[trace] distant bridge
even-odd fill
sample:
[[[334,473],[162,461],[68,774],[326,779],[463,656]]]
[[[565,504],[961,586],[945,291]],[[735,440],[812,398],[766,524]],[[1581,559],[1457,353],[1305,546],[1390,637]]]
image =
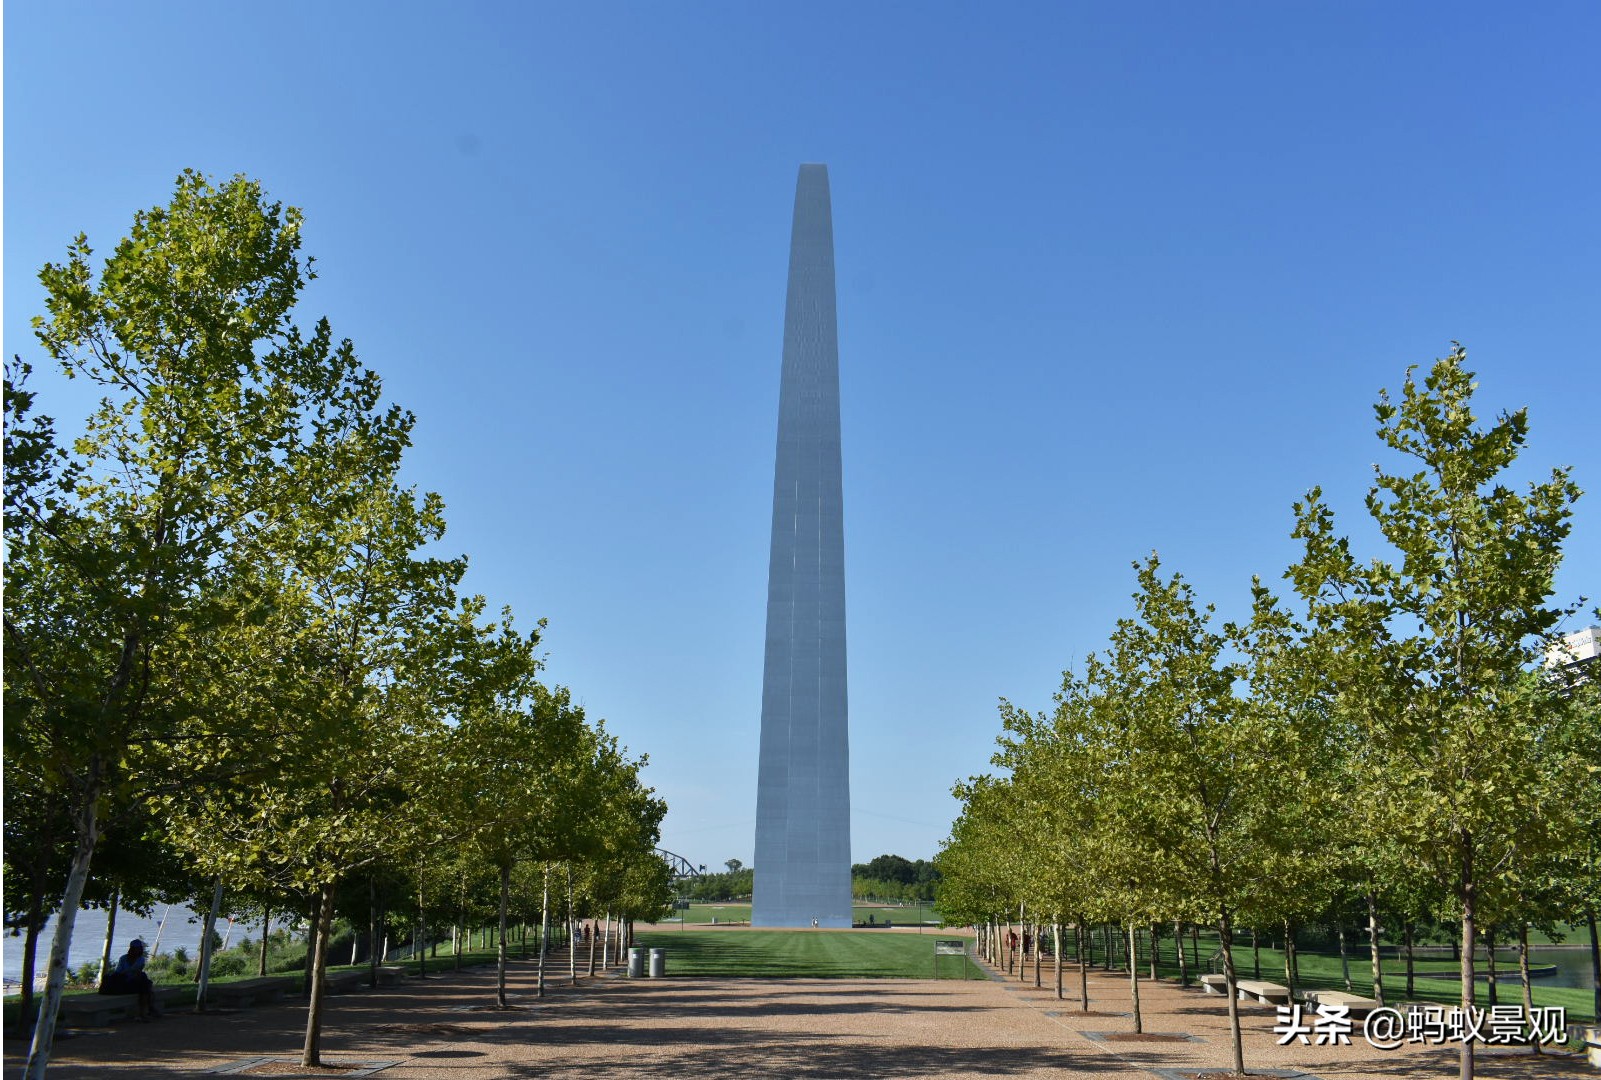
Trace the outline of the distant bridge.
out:
[[[668,864],[672,871],[673,881],[679,881],[697,878],[703,875],[707,869],[704,864],[697,866],[678,854],[656,847],[655,852]]]

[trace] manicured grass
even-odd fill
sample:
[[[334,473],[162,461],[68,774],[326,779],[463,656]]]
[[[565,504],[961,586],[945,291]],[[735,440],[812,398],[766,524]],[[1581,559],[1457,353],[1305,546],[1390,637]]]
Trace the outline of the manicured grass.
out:
[[[902,907],[858,906],[853,907],[853,922],[867,923],[870,918],[879,925],[888,921],[896,925],[916,925],[920,917],[926,924],[938,924],[938,915],[932,905],[924,903],[920,909],[916,904]],[[674,911],[663,923],[678,921],[680,914],[687,925],[710,924],[715,916],[718,923],[749,923],[752,906],[748,903],[726,903],[722,904],[692,903],[688,911]]]
[[[1415,966],[1416,977],[1413,994],[1406,994],[1404,959],[1386,956],[1382,964],[1387,1001],[1410,1000],[1460,1004],[1461,994],[1459,981],[1425,978],[1425,972],[1456,971],[1459,966],[1446,955],[1436,953],[1418,957]],[[1594,1022],[1593,992],[1589,989],[1543,985],[1538,979],[1532,981],[1532,996],[1536,1007],[1564,1007],[1570,1025]],[[1299,978],[1296,989],[1345,989],[1340,957],[1303,951],[1298,956]],[[1352,991],[1368,997],[1372,994],[1371,968],[1366,947],[1353,947],[1349,955]],[[1260,970],[1264,981],[1284,982],[1283,952],[1265,945],[1260,949]],[[1233,953],[1239,978],[1255,978],[1255,968],[1248,932],[1241,935]],[[1161,939],[1158,971],[1163,978],[1177,979],[1178,969],[1171,936]],[[1216,933],[1200,934],[1200,971],[1221,972],[1220,959],[1207,968],[1207,960],[1218,952]],[[1499,1004],[1522,1003],[1521,986],[1515,982],[1501,982],[1496,986]],[[1488,983],[1480,982],[1476,988],[1476,1002],[1481,1006],[1489,1006]],[[1104,959],[1098,932],[1091,959],[1098,963]],[[1142,938],[1140,971],[1148,972],[1147,945]],[[1076,965],[1070,935],[1066,942],[1068,959]],[[1487,970],[1482,958],[1477,965],[1480,972]],[[1188,972],[1193,979],[1197,970],[1192,963]],[[1186,958],[1191,955],[1186,935]]]
[[[661,930],[638,934],[639,946],[667,948],[667,972],[672,976],[871,978],[931,978],[934,972],[933,946],[936,936],[859,931],[756,930],[734,932]],[[947,955],[939,959],[939,977],[986,978],[985,974],[971,961]]]

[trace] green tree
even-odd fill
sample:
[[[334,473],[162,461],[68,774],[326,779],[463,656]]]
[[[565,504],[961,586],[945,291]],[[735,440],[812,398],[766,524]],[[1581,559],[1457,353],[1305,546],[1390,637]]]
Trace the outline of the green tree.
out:
[[[1379,624],[1395,628],[1396,640],[1375,708],[1351,710],[1376,752],[1369,757],[1368,790],[1389,803],[1427,865],[1452,894],[1461,922],[1463,1008],[1473,1006],[1474,957],[1481,893],[1510,856],[1534,809],[1523,794],[1539,784],[1539,747],[1548,730],[1540,710],[1520,708],[1520,684],[1565,612],[1551,603],[1554,577],[1578,489],[1565,468],[1517,493],[1502,480],[1527,439],[1526,411],[1506,413],[1482,429],[1472,412],[1473,378],[1459,345],[1419,382],[1409,370],[1399,402],[1382,393],[1375,410],[1381,441],[1408,460],[1413,471],[1391,474],[1378,467],[1367,510],[1400,560],[1358,564],[1316,489],[1299,507],[1296,532],[1306,551],[1291,575],[1323,623],[1359,632]],[[1463,1042],[1459,1067],[1462,1080],[1474,1076],[1473,1046]],[[1404,701],[1389,700],[1389,684],[1406,686]]]
[[[39,343],[68,376],[89,381],[103,396],[76,438],[56,451],[39,425],[24,428],[22,469],[8,468],[5,688],[7,727],[23,729],[21,739],[7,739],[8,765],[36,774],[71,816],[74,848],[52,949],[45,1002],[29,1056],[28,1077],[40,1077],[48,1061],[74,918],[101,830],[146,793],[176,789],[194,779],[188,756],[153,753],[194,710],[193,688],[171,674],[186,644],[241,616],[218,581],[239,573],[232,554],[248,546],[293,490],[292,478],[304,466],[318,409],[341,396],[350,373],[323,322],[308,336],[292,324],[291,309],[311,270],[299,255],[301,214],[264,198],[260,185],[241,177],[219,185],[186,171],[168,205],[143,211],[97,275],[87,237],[77,237],[64,261],[41,270],[49,315],[34,321]]]

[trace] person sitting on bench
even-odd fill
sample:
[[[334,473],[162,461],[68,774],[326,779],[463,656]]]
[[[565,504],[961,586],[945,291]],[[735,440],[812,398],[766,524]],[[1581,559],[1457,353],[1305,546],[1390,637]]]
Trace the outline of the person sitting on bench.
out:
[[[141,939],[135,938],[130,942],[129,950],[117,963],[114,970],[108,975],[99,992],[106,994],[135,994],[138,998],[138,1012],[135,1019],[148,1020],[160,1016],[160,1011],[155,1004],[153,992],[153,982],[144,972],[146,960],[145,946]]]

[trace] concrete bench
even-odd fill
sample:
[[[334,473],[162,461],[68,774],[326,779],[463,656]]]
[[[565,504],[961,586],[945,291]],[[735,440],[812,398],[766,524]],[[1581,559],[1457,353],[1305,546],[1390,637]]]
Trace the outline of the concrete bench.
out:
[[[296,980],[289,976],[268,976],[263,977],[209,985],[207,989],[207,1003],[212,1005],[235,1006],[245,1006],[282,1000],[296,985]]]
[[[1288,988],[1271,982],[1255,980],[1237,980],[1236,986],[1241,1001],[1250,998],[1266,1004],[1288,1004],[1290,1000],[1290,992]]]
[[[1348,992],[1335,990],[1308,990],[1301,995],[1303,1000],[1315,1006],[1345,1006],[1353,1017],[1361,1017],[1380,1007],[1379,1002],[1375,999]]]
[[[1222,974],[1203,974],[1198,978],[1204,993],[1222,996],[1226,995],[1227,989],[1226,976]]]
[[[74,1026],[93,1027],[106,1027],[113,1021],[132,1017],[136,1013],[138,998],[135,994],[95,994],[63,997],[59,1008],[58,1024],[69,1023]]]
[[[1586,1050],[1588,1063],[1593,1067],[1601,1068],[1601,1026],[1589,1026],[1578,1029],[1582,1044]]]
[[[63,997],[58,1014],[58,1023],[84,1027],[104,1027],[116,1020],[131,1018],[137,1014],[138,998],[135,994],[97,994],[79,994]],[[156,987],[152,993],[158,1008],[180,993],[178,989],[170,987]]]
[[[404,967],[387,965],[378,967],[379,985],[389,985],[402,981],[406,975]]]
[[[361,970],[349,970],[337,972],[329,972],[325,974],[325,987],[327,993],[334,994],[343,993],[362,988],[368,985],[369,977],[368,972]]]

